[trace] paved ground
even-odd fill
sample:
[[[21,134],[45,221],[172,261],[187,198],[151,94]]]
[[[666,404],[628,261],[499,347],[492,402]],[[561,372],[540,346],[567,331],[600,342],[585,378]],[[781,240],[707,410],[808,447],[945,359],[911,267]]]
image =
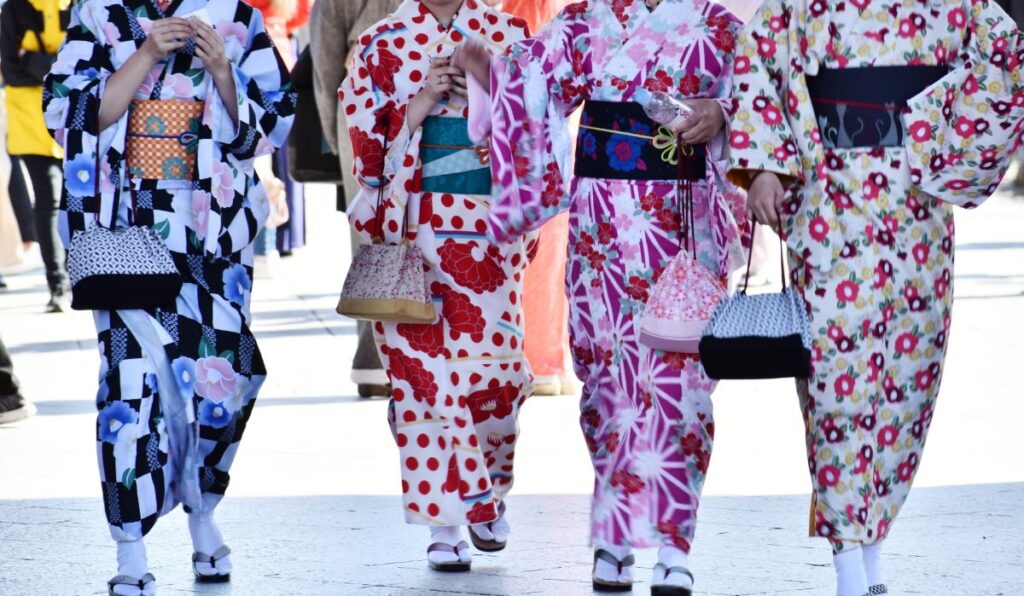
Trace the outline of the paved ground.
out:
[[[190,579],[185,517],[177,512],[160,521],[148,542],[152,567],[163,593],[246,594],[589,594],[589,551],[586,544],[590,468],[578,428],[575,398],[536,398],[525,405],[510,516],[516,531],[507,553],[475,557],[473,574],[454,577],[433,575],[423,565],[424,530],[403,525],[399,507],[397,455],[384,422],[385,402],[359,400],[347,380],[355,326],[333,313],[347,242],[341,216],[331,211],[332,197],[314,188],[309,219],[314,246],[285,261],[276,279],[257,282],[255,294],[256,331],[271,372],[233,472],[232,489],[218,515],[235,553],[236,576],[230,587],[198,587]],[[892,536],[886,558],[894,594],[1024,595],[1024,465],[1024,365],[1024,201],[999,198],[977,212],[959,214],[956,316],[943,394],[916,488]],[[114,548],[107,536],[99,499],[94,456],[93,398],[97,363],[91,321],[87,314],[43,315],[45,294],[41,271],[7,277],[12,289],[0,297],[0,331],[14,354],[16,370],[41,413],[33,419],[0,430],[0,595],[99,594],[114,570]],[[701,594],[832,594],[828,547],[805,536],[808,483],[802,450],[801,425],[790,383],[724,383],[715,396],[718,436],[693,562]],[[637,593],[645,591],[648,572],[641,571]],[[653,554],[643,553],[640,567],[650,568]]]

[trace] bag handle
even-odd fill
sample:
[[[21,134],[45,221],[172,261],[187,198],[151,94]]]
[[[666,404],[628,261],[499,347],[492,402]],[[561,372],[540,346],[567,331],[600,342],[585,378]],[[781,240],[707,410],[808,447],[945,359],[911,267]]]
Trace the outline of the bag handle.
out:
[[[689,250],[693,258],[697,259],[696,244],[693,196],[693,186],[696,182],[687,179],[685,164],[686,155],[681,150],[677,155],[677,179],[676,192],[681,214],[682,242],[682,250]],[[686,148],[681,135],[676,136],[676,146],[680,148]]]
[[[377,233],[373,238],[374,242],[384,243],[384,219],[382,209],[381,209],[384,197],[385,182],[384,165],[382,165],[382,170],[378,180],[377,199],[377,203],[375,208],[374,221],[376,225]],[[406,240],[408,233],[409,205],[408,199],[404,207],[402,229],[402,239]],[[387,161],[388,145],[388,133],[389,125],[384,134],[384,141],[382,147],[383,161],[385,165]]]
[[[748,252],[748,259],[743,288],[739,291],[743,294],[746,294],[748,289],[752,259],[756,236],[756,231],[758,224],[752,217],[751,222],[751,239],[750,248]],[[782,287],[783,292],[787,290],[787,286],[785,264],[785,234],[782,227],[780,218],[779,232],[780,248],[780,267]]]

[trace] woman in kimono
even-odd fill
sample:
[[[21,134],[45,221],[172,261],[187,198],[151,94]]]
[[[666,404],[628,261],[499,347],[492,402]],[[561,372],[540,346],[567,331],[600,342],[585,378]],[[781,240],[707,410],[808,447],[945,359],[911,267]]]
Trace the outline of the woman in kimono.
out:
[[[882,546],[908,494],[921,459],[940,384],[951,319],[954,231],[953,206],[974,207],[994,192],[1020,142],[1024,119],[1020,64],[1024,44],[1012,21],[992,1],[972,0],[926,4],[884,0],[837,3],[768,0],[741,41],[734,74],[740,105],[732,122],[730,176],[749,190],[748,209],[758,221],[773,226],[780,222],[788,240],[794,282],[806,300],[814,342],[811,377],[797,383],[805,421],[808,459],[814,491],[810,531],[833,544],[840,596],[887,593],[880,567]]]
[[[571,342],[576,373],[583,382],[581,424],[595,470],[591,539],[595,548],[593,577],[595,590],[629,590],[633,576],[633,548],[660,547],[652,585],[658,594],[689,594],[694,581],[687,563],[696,524],[696,514],[712,448],[713,430],[711,394],[716,384],[706,376],[696,355],[657,351],[639,343],[639,326],[648,294],[663,269],[682,249],[681,195],[684,185],[693,194],[697,259],[724,279],[728,275],[739,235],[735,217],[743,211],[739,200],[731,204],[721,191],[723,126],[732,104],[730,74],[738,20],[719,5],[694,0],[588,0],[570,5],[535,38],[517,44],[490,65],[492,148],[492,171],[498,185],[489,225],[495,238],[504,239],[538,227],[563,210],[571,214],[567,280]],[[675,135],[649,120],[639,103],[643,91],[667,93],[686,102],[695,112],[679,131],[684,147],[676,146]],[[570,191],[568,116],[582,104],[584,110]],[[682,183],[673,156],[686,153],[688,164],[703,173]],[[487,60],[481,70],[477,51],[464,54],[473,76],[486,79]]]
[[[255,158],[273,151],[287,136],[295,106],[289,78],[265,31],[259,13],[237,0],[84,0],[75,4],[66,40],[44,86],[46,124],[65,151],[66,180],[59,224],[66,247],[75,234],[112,221],[151,227],[164,239],[184,283],[171,309],[95,311],[101,364],[98,395],[97,449],[105,511],[118,551],[119,574],[109,582],[110,594],[152,594],[155,580],[148,572],[143,538],[160,517],[182,502],[187,512],[194,549],[193,568],[199,581],[227,581],[231,568],[229,552],[212,517],[227,488],[230,468],[266,372],[260,353],[249,327],[253,240],[268,211],[266,197],[251,167]],[[166,112],[133,117],[153,104],[165,106]],[[168,136],[181,140],[182,149],[157,137]]]
[[[406,521],[431,526],[432,544],[427,548],[430,567],[450,571],[470,570],[470,555],[460,527],[469,525],[472,542],[481,550],[501,550],[510,534],[503,500],[512,485],[514,449],[518,435],[517,412],[530,391],[531,374],[522,352],[521,276],[528,259],[528,243],[518,236],[500,244],[487,241],[486,222],[491,186],[487,147],[470,143],[467,134],[466,78],[450,64],[453,51],[470,39],[497,50],[528,35],[525,23],[472,0],[406,0],[395,13],[363,33],[354,52],[354,62],[340,90],[355,155],[355,171],[362,188],[348,212],[355,228],[367,242],[380,235],[390,244],[409,237],[422,252],[429,267],[427,277],[439,315],[434,324],[375,323],[375,331],[393,391],[388,418],[399,448]]]

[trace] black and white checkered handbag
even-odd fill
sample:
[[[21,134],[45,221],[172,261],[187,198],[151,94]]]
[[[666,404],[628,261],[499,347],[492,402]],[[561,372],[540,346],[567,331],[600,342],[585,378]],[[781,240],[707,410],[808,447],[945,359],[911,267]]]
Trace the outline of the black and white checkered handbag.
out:
[[[115,191],[109,227],[103,227],[97,213],[97,224],[87,230],[78,232],[73,236],[69,249],[67,265],[72,289],[72,308],[78,310],[100,310],[172,308],[182,286],[182,280],[167,247],[156,231],[149,227],[133,225],[121,228],[116,227],[120,193]],[[100,197],[99,184],[100,169],[99,165],[100,153],[97,141],[97,166],[94,172],[96,198]]]
[[[701,361],[707,375],[714,379],[744,379],[805,378],[810,375],[811,338],[803,298],[794,288],[787,287],[785,268],[781,256],[783,289],[780,293],[747,295],[750,261],[743,288],[730,297],[720,302],[710,319],[699,345]]]

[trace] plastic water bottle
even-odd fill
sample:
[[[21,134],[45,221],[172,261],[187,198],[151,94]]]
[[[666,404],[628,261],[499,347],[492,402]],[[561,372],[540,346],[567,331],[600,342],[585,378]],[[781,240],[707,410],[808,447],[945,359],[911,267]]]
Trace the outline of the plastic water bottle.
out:
[[[643,108],[648,117],[658,123],[667,126],[671,131],[676,131],[681,124],[693,115],[693,109],[663,92],[652,93],[646,89],[640,88],[634,93],[633,97]]]

